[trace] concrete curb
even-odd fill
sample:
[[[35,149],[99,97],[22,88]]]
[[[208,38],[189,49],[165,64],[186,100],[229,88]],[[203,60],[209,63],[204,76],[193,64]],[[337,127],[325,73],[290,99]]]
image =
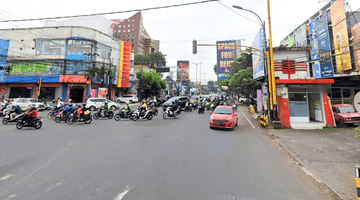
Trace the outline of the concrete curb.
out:
[[[338,200],[343,200],[338,194],[321,180],[321,178],[320,178],[311,172],[312,171],[314,171],[312,166],[307,161],[303,159],[298,155],[289,147],[277,136],[273,134],[269,133],[266,134],[270,137],[270,138],[275,140],[283,149],[286,152],[294,159],[301,168],[301,169],[305,174],[309,176],[313,179],[318,183],[322,185],[327,188],[330,192],[333,199]]]

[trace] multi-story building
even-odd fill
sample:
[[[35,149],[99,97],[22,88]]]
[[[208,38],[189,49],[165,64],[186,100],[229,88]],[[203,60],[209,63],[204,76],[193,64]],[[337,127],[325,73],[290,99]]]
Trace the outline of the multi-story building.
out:
[[[113,36],[118,39],[132,43],[132,50],[135,55],[146,55],[157,52],[159,51],[160,41],[151,39],[151,38],[145,29],[143,23],[141,12],[139,12],[127,19],[114,19],[113,22],[114,22],[111,28],[113,29]]]
[[[127,88],[129,84],[130,62],[130,43],[126,43],[123,49],[124,43],[115,38],[95,29],[83,27],[54,26],[54,27],[31,28],[9,29],[0,29],[0,98],[5,98],[28,97],[37,99],[44,98],[51,100],[55,98],[62,97],[64,101],[71,99],[77,102],[84,102],[89,95],[93,92],[97,93],[99,87],[104,87],[106,82],[110,83],[111,97],[118,96],[121,88]],[[88,80],[86,79],[85,74],[89,67],[101,67],[104,66],[109,66],[113,79],[108,80],[98,77],[94,78],[93,83],[91,88]],[[120,55],[124,54],[123,61],[119,66]],[[41,80],[41,87],[40,96],[38,96],[39,85]],[[120,54],[121,49],[124,53]],[[93,57],[88,54],[94,55]]]

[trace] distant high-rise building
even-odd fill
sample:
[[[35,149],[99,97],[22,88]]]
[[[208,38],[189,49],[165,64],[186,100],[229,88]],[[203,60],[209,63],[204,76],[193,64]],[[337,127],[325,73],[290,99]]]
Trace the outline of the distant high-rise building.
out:
[[[141,12],[139,12],[127,19],[113,19],[112,21],[114,22],[111,27],[113,31],[113,36],[121,40],[131,42],[132,46],[133,53],[136,55],[143,55],[147,56],[149,54],[154,53],[159,51],[160,41],[151,39],[149,35],[145,29],[143,23]]]

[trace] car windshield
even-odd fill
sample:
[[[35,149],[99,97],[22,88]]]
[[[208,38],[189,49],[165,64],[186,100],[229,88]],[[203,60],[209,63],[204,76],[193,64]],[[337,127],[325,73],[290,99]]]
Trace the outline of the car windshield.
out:
[[[178,97],[174,97],[166,101],[167,105],[169,103],[173,103],[172,102],[179,99]]]
[[[342,113],[352,113],[356,112],[355,108],[353,106],[349,106],[347,107],[340,107],[338,108],[341,114]]]
[[[32,99],[28,99],[31,103],[35,103],[36,101]]]
[[[232,113],[232,109],[230,108],[223,108],[219,107],[215,109],[214,114],[218,114],[231,115]]]

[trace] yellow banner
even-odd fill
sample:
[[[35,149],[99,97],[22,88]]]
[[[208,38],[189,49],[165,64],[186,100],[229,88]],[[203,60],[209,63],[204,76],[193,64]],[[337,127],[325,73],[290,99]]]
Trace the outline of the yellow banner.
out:
[[[343,0],[337,0],[331,7],[331,18],[332,24],[335,53],[336,59],[337,71],[340,72],[347,70],[352,69],[351,64],[349,49],[348,38],[347,26],[346,23],[344,9],[344,4]]]
[[[121,88],[119,87],[121,87],[122,77],[123,61],[124,45],[124,41],[120,41],[120,52],[118,66],[118,74],[117,87]]]

